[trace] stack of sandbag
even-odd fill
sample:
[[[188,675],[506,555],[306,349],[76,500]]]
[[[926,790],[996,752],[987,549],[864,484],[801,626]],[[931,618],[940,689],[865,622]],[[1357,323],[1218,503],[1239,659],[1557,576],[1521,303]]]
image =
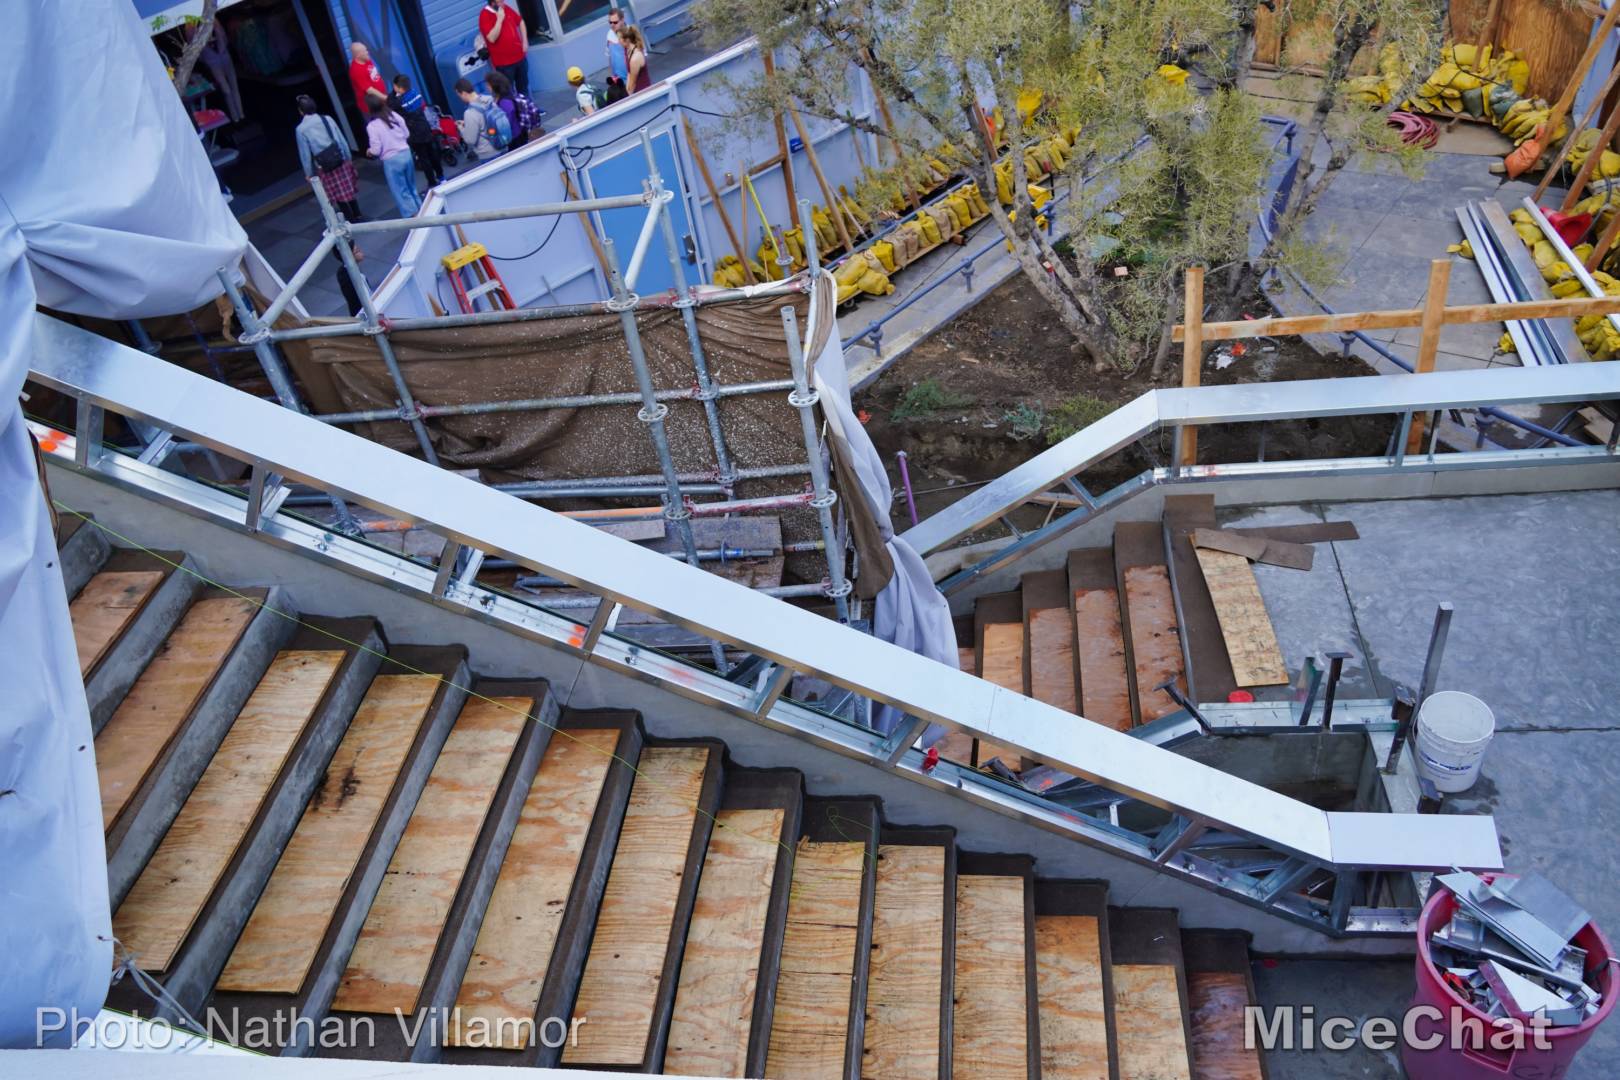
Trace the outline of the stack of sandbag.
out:
[[[1377,73],[1348,79],[1346,94],[1350,101],[1373,106],[1380,106],[1388,103],[1401,86],[1406,74],[1401,65],[1398,51],[1393,43],[1389,43],[1380,51]]]
[[[1549,107],[1545,100],[1525,98],[1529,74],[1528,64],[1511,50],[1461,43],[1445,47],[1440,65],[1400,107],[1409,112],[1465,114],[1491,122],[1516,142],[1522,142],[1548,119]],[[1399,87],[1401,75],[1392,45],[1387,45],[1380,58],[1380,75],[1351,81],[1351,99],[1377,105],[1388,101],[1388,94],[1380,98],[1373,84],[1363,80],[1377,79],[1377,86]],[[1550,136],[1557,140],[1565,132],[1561,131]]]

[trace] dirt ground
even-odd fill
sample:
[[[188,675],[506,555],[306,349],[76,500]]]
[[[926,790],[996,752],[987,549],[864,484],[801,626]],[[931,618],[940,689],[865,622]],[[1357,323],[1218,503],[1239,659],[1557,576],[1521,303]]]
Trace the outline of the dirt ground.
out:
[[[1113,408],[1155,387],[1180,385],[1179,346],[1159,381],[1150,378],[1146,361],[1136,373],[1096,372],[1090,360],[1072,349],[1068,335],[1025,279],[1018,274],[915,348],[854,400],[867,415],[867,430],[888,464],[896,495],[892,518],[897,531],[910,525],[894,455],[905,450],[919,517],[926,517],[1047,448],[1056,409],[1079,394]],[[1207,352],[1202,378],[1205,385],[1369,375],[1373,370],[1359,360],[1323,357],[1297,337],[1247,343],[1245,354],[1219,369],[1219,349]],[[1268,460],[1383,453],[1393,430],[1393,417],[1364,417],[1265,425],[1265,455]],[[1080,474],[1080,481],[1096,494],[1169,459],[1168,433],[1154,446],[1144,440]],[[1234,462],[1258,459],[1260,425],[1227,425],[1200,430],[1200,461]],[[1044,508],[1025,507],[1014,517],[1020,528],[1038,527],[1048,514]],[[943,405],[916,416],[917,403],[943,399]],[[1039,434],[1030,430],[1041,415],[1046,419]],[[1247,315],[1273,314],[1252,304]]]

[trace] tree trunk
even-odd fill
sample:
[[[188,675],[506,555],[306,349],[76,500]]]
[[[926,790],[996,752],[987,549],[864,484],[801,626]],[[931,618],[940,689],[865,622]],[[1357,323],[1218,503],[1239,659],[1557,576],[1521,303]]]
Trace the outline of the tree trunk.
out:
[[[198,33],[186,43],[176,64],[174,74],[174,84],[183,101],[185,91],[201,52],[208,42],[213,32],[217,0],[203,0],[203,6],[198,21]]]
[[[1228,54],[1226,66],[1221,78],[1215,80],[1219,89],[1240,89],[1243,82],[1251,72],[1256,49],[1256,14],[1259,0],[1238,0],[1234,13],[1235,27],[1233,44]]]
[[[1165,319],[1162,325],[1161,335],[1149,375],[1155,380],[1161,377],[1173,346],[1173,331],[1181,305],[1180,301],[1181,295],[1180,289],[1172,290],[1172,295]]]

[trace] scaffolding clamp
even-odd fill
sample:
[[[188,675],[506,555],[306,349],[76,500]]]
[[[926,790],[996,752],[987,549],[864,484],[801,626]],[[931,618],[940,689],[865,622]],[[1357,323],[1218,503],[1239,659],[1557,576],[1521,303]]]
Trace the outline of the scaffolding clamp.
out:
[[[650,424],[660,422],[667,416],[669,409],[667,405],[661,402],[655,402],[638,410],[637,417],[641,422]]]
[[[663,515],[669,522],[678,522],[692,518],[692,509],[683,501],[679,504],[666,503],[663,509]]]
[[[261,343],[270,340],[272,333],[271,329],[261,323],[256,329],[239,334],[237,340],[239,344],[250,346],[256,346]]]
[[[826,492],[813,498],[808,502],[808,506],[817,509],[829,508],[836,504],[838,497],[836,490],[829,488]]]
[[[849,580],[845,579],[835,586],[830,579],[824,579],[822,585],[822,592],[829,598],[838,599],[848,596],[853,590],[853,585]]]
[[[626,292],[623,297],[613,296],[603,302],[604,307],[608,312],[619,313],[634,310],[639,302],[639,296],[632,292]]]
[[[797,408],[805,408],[813,406],[819,401],[819,391],[813,388],[806,388],[802,393],[798,390],[790,391],[788,398],[789,403]]]

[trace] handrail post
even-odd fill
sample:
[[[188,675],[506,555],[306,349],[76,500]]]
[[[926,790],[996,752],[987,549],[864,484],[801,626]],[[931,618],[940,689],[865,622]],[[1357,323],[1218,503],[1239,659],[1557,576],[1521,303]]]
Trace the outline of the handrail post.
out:
[[[644,127],[640,133],[649,173],[649,180],[661,218],[665,245],[672,270],[676,295],[674,306],[680,310],[687,336],[698,388],[698,398],[702,403],[716,459],[716,465],[720,483],[726,488],[727,498],[733,497],[736,481],[735,470],[726,447],[717,407],[717,394],[709,371],[694,312],[695,302],[690,291],[677,238],[667,205],[660,200],[664,189],[648,130]]]
[[[1428,287],[1423,308],[1420,342],[1414,367],[1415,374],[1424,374],[1434,370],[1442,326],[1445,322],[1445,308],[1451,264],[1449,258],[1431,260]],[[1406,444],[1406,453],[1416,454],[1422,451],[1424,432],[1424,417],[1420,415],[1413,419]]]
[[[333,207],[318,177],[311,183],[328,232],[336,238],[335,245],[341,261],[362,305],[364,326],[363,333],[373,338],[398,396],[400,416],[411,427],[425,460],[434,465],[441,464],[388,338],[388,329],[379,317],[368,281],[355,260],[346,225]]]
[[[1200,386],[1203,345],[1204,269],[1201,265],[1187,268],[1185,280],[1184,322],[1186,329],[1184,340],[1182,382],[1183,387],[1194,388]],[[1178,429],[1180,453],[1173,464],[1177,467],[1197,464],[1197,429],[1188,425]]]
[[[814,497],[810,503],[817,511],[829,573],[826,595],[833,599],[839,621],[847,624],[849,620],[848,596],[852,589],[844,574],[842,548],[839,544],[832,513],[838,495],[830,487],[826,465],[822,458],[813,407],[819,399],[819,392],[810,387],[806,360],[802,352],[794,310],[791,305],[784,305],[780,310],[795,387],[788,400],[799,410],[804,443],[810,466]]]
[[[643,405],[636,416],[646,425],[656,453],[666,488],[663,515],[674,526],[683,548],[686,562],[695,569],[701,569],[691,524],[691,511],[686,507],[664,424],[669,407],[657,400],[634,313],[637,298],[629,292],[621,275],[613,239],[602,239],[613,296],[608,302],[609,309],[617,311]],[[728,668],[722,644],[711,640],[711,653],[718,671],[724,675]]]

